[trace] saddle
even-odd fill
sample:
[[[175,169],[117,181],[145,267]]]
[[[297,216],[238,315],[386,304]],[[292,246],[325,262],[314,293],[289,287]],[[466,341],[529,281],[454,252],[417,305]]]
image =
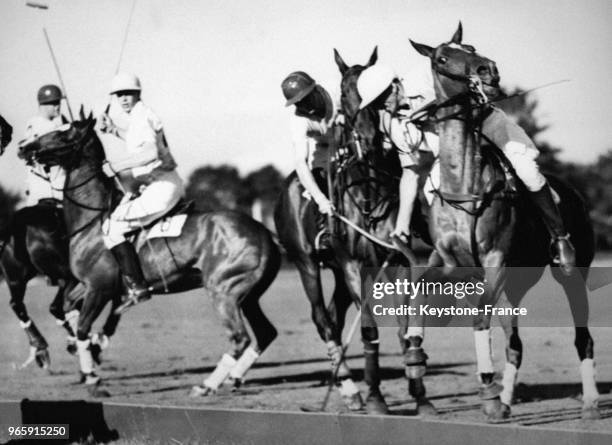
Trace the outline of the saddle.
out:
[[[156,238],[175,237],[180,236],[182,229],[188,215],[192,214],[195,208],[195,201],[182,199],[165,214],[148,224],[131,232],[128,236],[133,243],[143,232],[146,239]]]

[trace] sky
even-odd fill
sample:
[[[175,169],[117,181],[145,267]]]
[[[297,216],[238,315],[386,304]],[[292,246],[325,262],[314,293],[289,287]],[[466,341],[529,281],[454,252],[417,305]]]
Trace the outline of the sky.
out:
[[[15,190],[23,189],[26,169],[16,155],[16,141],[22,138],[26,121],[37,112],[36,93],[42,84],[59,82],[42,29],[47,29],[74,113],[81,104],[98,114],[106,107],[111,79],[120,60],[120,70],[136,73],[143,83],[143,100],[161,117],[171,149],[184,177],[201,165],[234,164],[243,174],[271,163],[287,174],[292,169],[293,155],[290,144],[288,117],[280,87],[281,80],[291,71],[304,70],[323,83],[339,83],[340,77],[333,59],[333,48],[337,48],[348,64],[365,63],[374,47],[378,44],[379,60],[394,67],[398,74],[428,62],[409,45],[408,38],[433,46],[449,40],[461,19],[464,29],[464,42],[475,46],[478,52],[496,61],[505,87],[530,88],[567,78],[572,81],[533,92],[539,102],[538,117],[550,127],[541,138],[563,149],[561,159],[577,162],[590,162],[612,147],[612,81],[612,0],[477,0],[467,1],[445,0],[136,0],[131,23],[127,26],[133,0],[39,0],[50,8],[45,11],[26,7],[25,0],[1,0],[0,5],[0,112],[15,128],[14,140],[0,160],[0,184]],[[103,140],[109,151],[120,149],[110,136]],[[120,51],[127,27],[128,33],[121,61]]]

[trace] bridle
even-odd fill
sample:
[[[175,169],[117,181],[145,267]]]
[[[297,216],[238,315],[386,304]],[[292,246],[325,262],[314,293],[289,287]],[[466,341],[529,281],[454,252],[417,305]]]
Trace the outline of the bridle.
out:
[[[89,127],[79,135],[79,137],[67,143],[57,145],[53,150],[53,155],[43,155],[43,159],[47,156],[56,156],[58,157],[69,156],[68,160],[65,164],[65,174],[64,185],[61,189],[51,185],[52,189],[63,193],[63,197],[74,205],[85,210],[98,212],[95,216],[84,224],[65,236],[69,239],[80,233],[97,221],[102,219],[105,213],[111,209],[113,198],[113,193],[109,193],[109,201],[108,205],[101,207],[92,206],[77,200],[71,196],[67,192],[76,190],[86,185],[95,179],[100,173],[101,164],[92,166],[93,173],[77,184],[70,185],[70,175],[76,166],[80,165],[85,147],[94,141],[90,136],[93,130]],[[36,152],[29,157],[29,162],[39,165],[45,166]],[[50,182],[48,178],[42,178]]]
[[[355,123],[357,118],[357,114],[350,119],[345,119],[341,127],[342,133],[342,140],[339,145],[339,149],[336,155],[333,174],[334,182],[333,190],[337,191],[339,197],[348,196],[352,203],[364,219],[366,228],[373,227],[377,222],[386,218],[386,211],[376,214],[379,210],[394,199],[398,199],[396,194],[379,193],[379,185],[389,189],[388,183],[399,179],[372,161],[371,156],[363,147],[364,141],[362,136],[356,128]],[[359,187],[362,191],[363,197],[360,201],[350,190],[355,187]],[[354,169],[359,170],[359,177],[355,179],[350,178],[348,172]],[[342,204],[342,199],[338,199],[338,203]],[[370,173],[375,172],[375,177]]]

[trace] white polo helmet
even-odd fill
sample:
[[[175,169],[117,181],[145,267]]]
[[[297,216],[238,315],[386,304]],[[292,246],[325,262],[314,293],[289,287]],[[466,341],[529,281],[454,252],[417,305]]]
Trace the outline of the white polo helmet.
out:
[[[141,84],[139,79],[136,75],[129,73],[119,73],[115,75],[112,81],[110,94],[116,93],[120,91],[141,91]]]
[[[398,77],[392,68],[383,64],[376,64],[362,71],[357,81],[357,90],[362,100],[359,107],[360,110],[366,107],[388,88],[394,80]]]

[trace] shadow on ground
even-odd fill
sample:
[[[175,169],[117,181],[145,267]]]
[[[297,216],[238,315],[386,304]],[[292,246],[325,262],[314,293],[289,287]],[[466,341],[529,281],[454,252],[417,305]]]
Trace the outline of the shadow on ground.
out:
[[[55,424],[69,425],[69,437],[65,439],[51,440],[44,440],[45,444],[93,443],[106,443],[119,439],[118,431],[109,429],[104,416],[104,411],[102,403],[96,402],[88,402],[80,400],[72,401],[36,401],[25,399],[21,403],[21,424],[42,424],[46,425]],[[33,439],[13,439],[4,444],[31,444]]]

